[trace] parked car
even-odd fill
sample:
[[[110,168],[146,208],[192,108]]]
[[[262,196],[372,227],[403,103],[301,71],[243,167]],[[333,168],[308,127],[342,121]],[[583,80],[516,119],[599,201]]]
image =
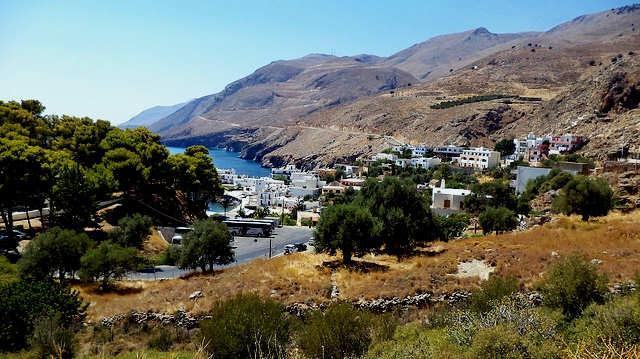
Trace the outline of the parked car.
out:
[[[296,248],[298,252],[302,252],[307,250],[307,245],[304,243],[297,243],[293,245],[296,247]]]
[[[287,244],[289,245],[285,245],[284,250],[284,254],[290,254],[296,252],[296,246],[292,244]]]
[[[15,229],[12,231],[15,238],[19,240],[18,241],[29,239],[29,235],[28,235],[25,233]],[[9,237],[10,232],[6,229],[2,229],[1,231],[0,229],[0,237],[4,236],[5,237]]]
[[[174,233],[174,234],[171,240],[171,244],[178,245],[182,245],[184,235],[189,232],[193,229],[189,227],[176,227]]]

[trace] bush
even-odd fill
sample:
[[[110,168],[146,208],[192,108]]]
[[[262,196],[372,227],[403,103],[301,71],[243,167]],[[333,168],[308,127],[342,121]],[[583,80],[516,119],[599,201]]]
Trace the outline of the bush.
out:
[[[549,307],[561,309],[564,315],[571,319],[575,318],[580,315],[587,306],[594,302],[599,303],[604,301],[604,297],[607,291],[607,277],[603,274],[599,274],[596,268],[583,256],[574,254],[555,263],[546,277],[537,284],[537,288],[543,296],[544,303]]]
[[[586,335],[593,340],[598,339],[605,339],[613,343],[640,344],[640,299],[636,297],[628,297],[612,300],[602,305],[594,304],[585,309],[582,316],[573,323],[572,331],[578,336]]]
[[[21,280],[16,282],[0,286],[0,336],[0,351],[14,351],[24,348],[27,344],[27,340],[33,332],[36,323],[39,318],[50,313],[60,313],[59,324],[69,328],[72,324],[81,322],[84,318],[87,305],[84,305],[77,292],[52,281],[40,282],[34,282]]]
[[[282,305],[272,300],[262,300],[255,294],[241,295],[229,300],[216,303],[211,314],[212,318],[201,321],[200,326],[204,342],[209,343],[206,349],[218,358],[243,358],[264,356],[269,357],[284,353],[285,346],[289,341],[292,323],[285,313]]]
[[[148,341],[148,348],[163,351],[169,351],[175,339],[166,329],[162,329],[159,334],[155,336]]]
[[[73,329],[63,323],[61,313],[51,313],[41,317],[37,321],[30,342],[31,346],[37,352],[39,357],[44,359],[48,358],[69,359],[74,357],[75,349],[75,339]]]
[[[12,263],[4,256],[0,256],[0,285],[13,282],[18,280],[18,270],[17,265]]]
[[[311,314],[306,324],[298,336],[298,346],[308,358],[334,358],[339,359],[362,355],[367,349],[371,341],[370,333],[372,324],[370,314],[357,310],[350,304],[343,302],[331,303],[325,312],[317,311]]]
[[[528,358],[526,347],[522,342],[520,336],[516,334],[514,330],[506,326],[499,326],[480,330],[474,338],[469,354],[470,358],[516,359],[523,358]]]
[[[506,278],[501,276],[493,275],[487,281],[482,284],[481,288],[473,291],[469,301],[470,308],[472,311],[480,313],[490,311],[496,301],[513,293],[518,291],[519,287],[517,281],[514,277],[508,277]]]
[[[179,263],[180,258],[182,254],[181,247],[174,245],[170,245],[158,256],[156,260],[156,264],[161,265],[175,265]]]

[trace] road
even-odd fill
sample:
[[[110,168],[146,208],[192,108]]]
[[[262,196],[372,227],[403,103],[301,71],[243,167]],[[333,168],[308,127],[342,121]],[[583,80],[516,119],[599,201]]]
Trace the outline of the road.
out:
[[[242,237],[236,236],[234,242],[236,257],[236,262],[226,266],[217,266],[216,269],[219,269],[245,263],[257,258],[268,258],[269,254],[269,244],[271,239],[272,253],[272,257],[284,254],[284,245],[303,242],[304,243],[308,242],[312,237],[312,230],[306,227],[285,226],[281,228],[276,228],[270,237]],[[173,266],[156,266],[155,270],[150,270],[147,272],[131,272],[124,278],[134,280],[150,280],[176,278],[189,272],[189,270],[183,270]]]

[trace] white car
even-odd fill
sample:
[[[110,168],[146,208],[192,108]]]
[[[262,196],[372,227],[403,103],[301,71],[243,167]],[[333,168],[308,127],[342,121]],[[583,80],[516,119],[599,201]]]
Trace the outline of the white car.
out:
[[[295,253],[297,250],[296,246],[292,244],[287,244],[289,245],[285,245],[284,250],[284,254],[288,254]]]
[[[189,227],[176,227],[175,230],[174,234],[171,240],[171,244],[178,245],[182,245],[183,239],[183,235],[193,230]]]

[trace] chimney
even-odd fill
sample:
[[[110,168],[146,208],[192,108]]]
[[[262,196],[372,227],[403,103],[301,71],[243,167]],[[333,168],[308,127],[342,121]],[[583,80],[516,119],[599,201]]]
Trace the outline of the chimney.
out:
[[[440,188],[445,188],[445,179],[443,178],[441,179]]]

